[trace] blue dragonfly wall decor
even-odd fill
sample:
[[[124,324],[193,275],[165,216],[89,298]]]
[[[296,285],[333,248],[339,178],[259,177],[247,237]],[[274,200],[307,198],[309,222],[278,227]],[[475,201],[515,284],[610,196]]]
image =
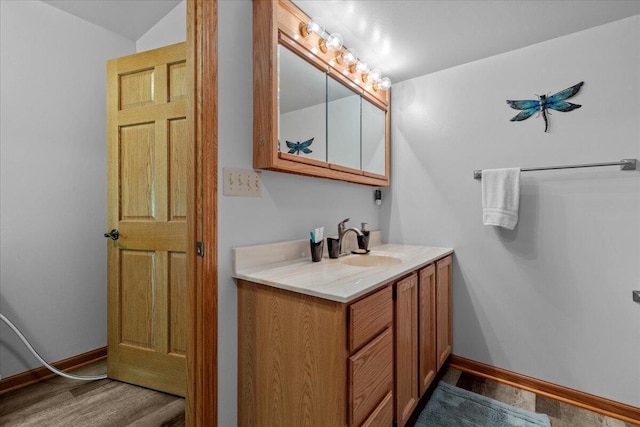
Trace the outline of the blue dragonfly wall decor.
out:
[[[583,81],[575,85],[550,96],[542,95],[537,95],[539,100],[507,100],[506,102],[511,108],[522,111],[509,120],[512,121],[522,121],[528,118],[537,112],[541,113],[545,123],[545,132],[547,132],[549,123],[548,122],[547,110],[551,109],[563,112],[567,112],[581,107],[581,105],[564,101],[577,94],[584,83]]]
[[[289,149],[288,154],[297,154],[299,155],[301,151],[306,154],[312,153],[312,150],[308,148],[313,142],[314,138],[308,140],[303,142],[295,142],[286,141],[286,144]]]

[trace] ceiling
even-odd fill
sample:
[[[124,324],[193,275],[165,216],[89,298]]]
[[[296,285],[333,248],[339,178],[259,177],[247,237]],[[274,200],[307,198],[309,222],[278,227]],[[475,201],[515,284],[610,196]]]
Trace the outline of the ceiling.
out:
[[[344,37],[345,45],[356,49],[364,62],[379,69],[394,82],[401,81],[513,50],[634,15],[640,14],[640,1],[592,0],[588,1],[556,0],[439,0],[341,0],[337,1],[293,0],[295,4],[313,18],[320,18],[324,23],[328,32],[338,32]]]
[[[42,0],[43,2],[125,37],[135,42],[177,5],[182,0]]]
[[[640,0],[385,0],[293,0],[296,4],[310,16],[319,18],[325,23],[327,31],[342,33],[346,46],[358,49],[360,58],[380,70],[394,82],[401,81],[516,49],[631,16],[640,14]],[[42,0],[49,4],[122,35],[136,41],[182,0]],[[221,0],[220,10],[224,9],[230,0]]]

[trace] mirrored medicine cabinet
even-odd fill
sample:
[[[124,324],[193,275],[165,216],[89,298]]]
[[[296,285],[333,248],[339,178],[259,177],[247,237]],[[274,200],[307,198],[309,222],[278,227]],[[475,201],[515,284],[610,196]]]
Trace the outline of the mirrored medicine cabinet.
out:
[[[316,34],[301,35],[300,27],[311,19],[288,0],[254,0],[254,168],[264,169],[340,180],[375,186],[389,186],[389,92],[371,87],[351,73],[348,67],[334,60],[339,53],[317,49],[319,38]]]

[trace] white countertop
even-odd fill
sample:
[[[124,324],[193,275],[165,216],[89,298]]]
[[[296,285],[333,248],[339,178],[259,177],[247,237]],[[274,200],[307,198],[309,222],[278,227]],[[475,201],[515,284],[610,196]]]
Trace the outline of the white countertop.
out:
[[[348,265],[342,262],[345,258],[336,259],[324,258],[319,262],[312,262],[309,255],[309,242],[304,240],[232,249],[234,253],[233,277],[265,285],[344,303],[349,302],[389,282],[424,266],[453,252],[453,248],[448,248],[395,244],[382,244],[370,247],[371,253],[392,256],[403,260],[399,264],[383,267],[358,267]],[[349,255],[349,257],[362,257],[370,255]]]

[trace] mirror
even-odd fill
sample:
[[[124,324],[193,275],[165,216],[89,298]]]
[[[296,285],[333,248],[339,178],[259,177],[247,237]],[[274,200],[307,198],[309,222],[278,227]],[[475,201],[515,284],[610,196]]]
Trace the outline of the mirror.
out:
[[[362,168],[364,171],[381,175],[385,175],[386,163],[386,152],[385,148],[386,134],[386,121],[385,112],[367,100],[363,99],[362,104]]]
[[[389,186],[389,92],[381,89],[339,59],[346,48],[328,49],[319,36],[305,30],[310,19],[289,0],[280,0],[276,2],[253,2],[254,132],[254,168],[334,179],[375,186]]]
[[[328,163],[356,169],[361,169],[360,135],[361,97],[345,86],[332,78],[327,78],[327,132],[328,136],[327,149],[327,159]]]
[[[278,151],[327,162],[326,111],[326,74],[291,51],[279,45],[278,50],[278,101],[279,114],[278,145]]]

